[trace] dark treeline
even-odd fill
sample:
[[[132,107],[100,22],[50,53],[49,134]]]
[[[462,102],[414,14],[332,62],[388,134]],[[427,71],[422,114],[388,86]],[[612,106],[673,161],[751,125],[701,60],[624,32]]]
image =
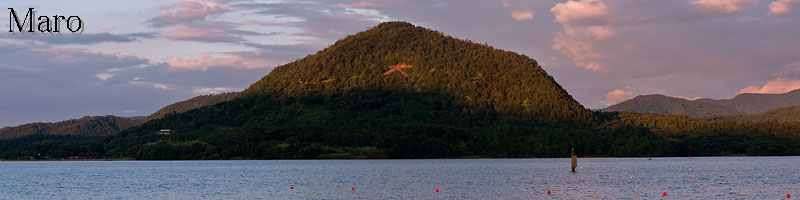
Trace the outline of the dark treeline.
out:
[[[64,158],[71,157],[158,159],[290,159],[313,158],[431,158],[454,157],[566,157],[571,147],[583,156],[690,156],[741,155],[800,155],[800,139],[792,126],[784,126],[788,131],[783,133],[775,129],[758,129],[759,125],[699,119],[681,116],[623,113],[595,113],[603,120],[594,125],[559,123],[534,123],[491,115],[469,113],[440,95],[414,93],[410,94],[381,91],[369,91],[345,96],[327,97],[322,96],[280,101],[265,97],[247,97],[182,113],[169,114],[162,119],[152,121],[112,136],[87,140],[40,140],[3,153],[3,159],[16,159],[34,157]],[[155,131],[165,127],[173,128],[173,135],[156,135]],[[682,131],[663,127],[681,127]]]

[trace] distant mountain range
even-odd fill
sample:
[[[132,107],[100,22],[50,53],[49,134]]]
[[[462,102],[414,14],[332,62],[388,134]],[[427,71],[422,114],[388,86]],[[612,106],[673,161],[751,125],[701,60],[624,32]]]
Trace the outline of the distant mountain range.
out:
[[[601,111],[624,111],[642,113],[676,114],[697,117],[724,116],[731,115],[758,114],[766,111],[785,107],[800,106],[800,89],[782,94],[757,94],[747,93],[738,95],[731,99],[723,99],[719,100],[704,98],[691,101],[684,99],[655,94],[653,95],[641,95],[629,100],[601,109]],[[776,113],[783,113],[778,111],[773,111]]]
[[[157,119],[174,112],[178,113],[193,109],[226,101],[233,99],[239,92],[230,92],[232,93],[215,94],[198,96],[187,100],[178,102],[165,106],[149,116],[129,117],[122,117],[110,115],[102,116],[87,116],[77,119],[73,119],[57,122],[35,122],[12,127],[8,127],[0,128],[0,139],[11,139],[34,134],[53,135],[99,136],[105,136],[115,134],[128,128],[140,125],[150,120]]]

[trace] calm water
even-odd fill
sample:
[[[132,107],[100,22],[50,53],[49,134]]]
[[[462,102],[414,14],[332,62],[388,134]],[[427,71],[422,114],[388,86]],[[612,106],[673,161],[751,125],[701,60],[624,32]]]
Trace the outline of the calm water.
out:
[[[660,199],[663,191],[668,193],[667,199],[783,199],[788,192],[800,199],[800,157],[737,157],[719,157],[715,158],[655,158],[649,161],[645,158],[614,158],[580,159],[577,173],[569,172],[570,159],[475,159],[399,160],[318,160],[296,161],[163,161],[35,162],[0,162],[0,199],[261,199],[606,199]],[[551,196],[545,193],[551,189]]]

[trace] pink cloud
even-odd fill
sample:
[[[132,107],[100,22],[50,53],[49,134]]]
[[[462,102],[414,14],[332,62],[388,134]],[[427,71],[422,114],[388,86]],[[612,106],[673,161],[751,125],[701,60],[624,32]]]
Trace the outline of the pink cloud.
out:
[[[631,98],[634,96],[632,91],[628,91],[620,89],[616,89],[612,91],[605,94],[605,103],[608,105],[616,104],[617,103]]]
[[[758,3],[758,0],[694,0],[690,3],[697,6],[705,11],[719,13],[734,13],[739,12],[747,8],[754,6]]]
[[[664,94],[665,90],[653,88],[648,86],[627,86],[620,89],[616,89],[612,91],[605,94],[604,97],[604,101],[601,101],[601,103],[605,103],[606,105],[610,105],[618,103],[632,98],[638,95],[649,94]],[[688,99],[690,98],[681,97],[680,98]],[[694,98],[699,98],[698,96]]]
[[[772,14],[776,14],[780,15],[789,13],[792,9],[793,7],[798,5],[799,3],[800,5],[800,0],[777,0],[770,3],[769,6],[770,11]]]
[[[217,3],[212,1],[194,0],[182,0],[176,4],[157,8],[160,10],[175,10],[155,17],[148,21],[154,24],[152,25],[160,26],[171,25],[195,21],[202,20],[209,16],[230,11],[230,9]]]
[[[243,40],[243,39],[237,36],[229,34],[228,32],[218,29],[206,29],[196,28],[184,26],[180,26],[170,30],[166,33],[162,34],[161,37],[174,40],[196,41],[207,42],[235,42]]]
[[[776,80],[768,82],[761,87],[757,86],[751,86],[741,89],[739,93],[752,93],[773,94],[780,94],[789,92],[800,88],[800,80],[791,80],[780,78],[776,78]]]
[[[603,58],[604,56],[594,50],[595,43],[592,41],[580,38],[572,37],[567,34],[562,34],[555,37],[552,48],[573,59],[574,64],[587,70],[596,71],[600,71],[605,68],[594,59]]]
[[[532,20],[534,16],[532,11],[512,11],[511,14],[512,18],[513,18],[518,21]]]
[[[612,21],[608,15],[607,6],[602,2],[598,0],[582,0],[578,1],[569,1],[557,4],[551,8],[551,12],[555,15],[555,21],[563,25],[564,31],[562,34],[558,34],[554,39],[554,43],[551,47],[573,60],[574,64],[587,70],[596,71],[606,71],[607,69],[601,64],[599,60],[609,58],[595,50],[595,46],[598,41],[613,37],[615,33],[608,24]]]
[[[607,8],[605,4],[598,0],[586,0],[574,1],[570,0],[563,3],[558,3],[550,10],[555,16],[557,22],[566,25],[576,25],[583,24],[587,22],[605,18],[607,15]]]
[[[531,20],[535,17],[532,11],[526,10],[511,10],[510,14],[512,18],[518,21],[522,21]],[[514,8],[510,3],[505,0],[501,0],[502,6],[506,8],[510,9]]]
[[[208,68],[221,67],[242,68],[249,69],[273,67],[277,65],[277,63],[257,58],[255,57],[264,57],[258,53],[252,53],[253,55],[244,56],[236,54],[226,54],[220,57],[213,57],[209,52],[201,57],[196,59],[183,59],[174,55],[167,64],[171,68],[181,70],[201,70],[206,71]]]

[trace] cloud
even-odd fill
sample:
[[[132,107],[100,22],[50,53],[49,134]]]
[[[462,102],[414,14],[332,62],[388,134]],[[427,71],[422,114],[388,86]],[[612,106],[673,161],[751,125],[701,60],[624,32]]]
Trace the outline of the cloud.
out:
[[[533,20],[533,18],[534,16],[532,11],[512,11],[511,14],[512,18],[513,18],[518,21]]]
[[[610,92],[604,94],[604,100],[601,102],[608,106],[608,105],[612,105],[632,98],[638,95],[651,94],[665,94],[665,90],[657,89],[647,86],[627,86],[620,89],[616,89]]]
[[[605,103],[608,105],[612,105],[617,103],[631,98],[634,96],[632,91],[628,91],[620,89],[616,89],[612,91],[605,94]]]
[[[161,35],[163,38],[175,40],[193,41],[204,42],[241,42],[245,40],[238,36],[229,33],[220,29],[206,29],[189,27],[183,26],[175,28],[166,33]]]
[[[726,14],[739,12],[747,8],[754,6],[758,4],[758,0],[692,0],[691,4],[695,5],[707,12],[722,13]]]
[[[102,80],[106,80],[114,76],[113,74],[109,73],[99,73],[95,75],[97,76],[95,77],[97,77]]]
[[[781,77],[785,77],[795,75],[800,75],[800,60],[781,66],[781,68],[778,73],[774,74]]]
[[[130,81],[127,83],[134,85],[141,85],[148,86],[159,89],[164,90],[169,90],[174,89],[163,83],[148,82],[146,81]]]
[[[610,38],[616,34],[608,24],[612,21],[607,14],[607,6],[602,2],[598,0],[582,0],[578,1],[569,1],[562,3],[558,3],[549,10],[555,15],[555,21],[561,23],[564,29],[564,32],[556,36],[551,47],[563,54],[571,58],[576,65],[586,70],[597,71],[601,71],[608,70],[598,60],[610,58],[595,50],[595,46],[598,41]]]
[[[381,6],[386,4],[385,2],[365,1],[357,1],[357,2],[346,4],[336,4],[332,7],[341,8],[364,8]]]
[[[217,94],[230,91],[232,91],[234,90],[230,88],[220,87],[216,87],[214,88],[195,88],[193,91],[193,93],[198,94]]]
[[[598,23],[599,22],[604,24],[607,19],[607,9],[606,4],[598,0],[582,0],[576,1],[570,0],[563,3],[558,3],[549,10],[555,15],[555,20],[561,24],[573,26],[582,25],[589,25]]]
[[[767,83],[760,87],[758,86],[751,86],[741,89],[738,93],[751,93],[774,94],[780,94],[789,92],[800,88],[800,80],[792,80],[780,78],[776,78],[776,80],[767,82]]]
[[[177,56],[172,57],[167,64],[171,69],[186,70],[200,70],[205,71],[211,68],[219,67],[242,68],[249,69],[273,67],[277,66],[277,62],[267,61],[262,58],[261,52],[237,52],[235,53],[227,53],[221,56],[214,56],[210,53],[205,54],[199,58],[193,59],[188,58],[184,59]]]
[[[228,7],[221,5],[216,2],[199,0],[182,0],[170,6],[159,7],[158,10],[167,10],[168,12],[157,16],[147,21],[156,27],[161,27],[204,20],[209,16],[221,14],[230,11]]]
[[[520,21],[533,20],[534,16],[533,11],[527,10],[515,10],[512,8],[514,8],[509,2],[505,0],[501,0],[503,7],[510,9],[512,9],[510,14],[512,18],[518,21]]]
[[[265,16],[278,19],[277,22],[265,23],[265,25],[275,25],[275,23],[285,23],[280,25],[300,29],[300,31],[290,34],[292,36],[298,36],[305,37],[300,42],[308,44],[315,44],[327,46],[331,42],[358,31],[362,31],[367,27],[373,26],[379,22],[396,20],[384,14],[376,8],[389,8],[403,4],[405,2],[393,1],[382,1],[376,4],[366,3],[355,3],[363,6],[328,2],[302,1],[286,1],[284,2],[254,3],[243,3],[230,5],[233,9],[248,11],[255,15]],[[248,23],[253,23],[256,21],[251,21]]]
[[[0,41],[0,86],[0,93],[14,95],[4,95],[0,100],[0,109],[3,113],[0,117],[0,126],[11,125],[37,121],[57,121],[89,115],[104,115],[109,114],[122,115],[120,107],[143,108],[155,110],[158,106],[162,106],[181,98],[176,98],[174,93],[162,94],[153,94],[160,89],[143,90],[139,87],[132,87],[125,85],[115,85],[114,80],[119,75],[108,71],[115,68],[126,68],[148,64],[149,60],[135,55],[110,52],[94,51],[81,48],[63,48],[34,43],[19,44]],[[152,105],[155,101],[161,104]],[[150,96],[157,96],[151,100]]]
[[[770,12],[773,14],[781,15],[789,13],[793,8],[799,4],[800,4],[800,0],[778,0],[771,2],[769,5]]]
[[[24,35],[20,34],[5,38],[3,39],[12,39],[20,41],[35,41],[42,44],[57,45],[73,44],[88,45],[110,42],[124,43],[137,41],[138,38],[153,38],[152,33],[144,33],[122,34],[121,35],[108,33],[85,33],[80,35],[72,34],[49,35],[29,34]]]
[[[124,110],[121,112],[126,113],[137,113],[141,111],[136,110]]]
[[[72,48],[57,48],[35,47],[27,49],[40,55],[45,59],[56,64],[62,66],[66,64],[82,64],[90,62],[94,65],[102,66],[110,68],[110,67],[125,66],[134,66],[144,64],[150,62],[146,59],[132,55],[128,55],[120,53],[114,53],[98,51],[89,51],[84,49]]]

